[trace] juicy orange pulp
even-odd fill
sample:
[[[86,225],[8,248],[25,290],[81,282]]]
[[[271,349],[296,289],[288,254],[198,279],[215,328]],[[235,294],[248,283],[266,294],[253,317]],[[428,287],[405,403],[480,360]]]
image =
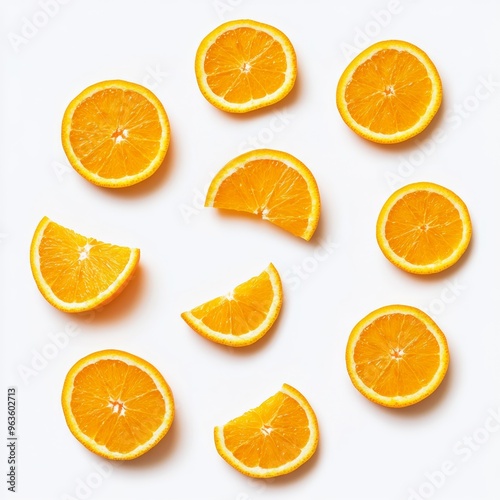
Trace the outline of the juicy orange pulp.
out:
[[[173,396],[169,386],[159,371],[147,361],[127,352],[115,350],[103,350],[88,355],[78,361],[69,370],[64,382],[61,401],[65,419],[70,431],[78,441],[91,451],[106,458],[114,460],[129,460],[139,457],[157,444],[167,433],[173,421],[175,409]]]
[[[309,440],[311,434],[308,418],[304,410],[297,401],[282,392],[278,392],[259,406],[226,424],[223,431],[225,441],[227,448],[233,451],[235,457],[249,467],[260,467],[266,469],[272,469],[280,466],[297,458]]]
[[[207,83],[214,93],[230,103],[245,103],[249,101],[262,98],[275,92],[284,84],[287,67],[287,61],[286,56],[280,43],[266,32],[249,27],[241,27],[226,31],[219,35],[206,52],[204,67]]]
[[[349,113],[356,122],[376,133],[391,134],[409,129],[417,123],[426,112],[432,98],[432,84],[425,67],[412,53],[391,49],[385,49],[375,54],[362,65],[355,70],[352,76],[352,80],[346,89],[345,96]]]
[[[354,359],[358,375],[365,384],[384,397],[404,396],[413,394],[431,382],[440,364],[440,347],[435,338],[428,330],[425,324],[418,319],[408,314],[392,314],[377,318],[367,327],[362,331],[354,351]]]
[[[53,292],[61,300],[69,303],[76,302],[80,303],[96,297],[107,289],[111,283],[115,282],[131,258],[131,249],[101,242],[93,238],[88,238],[55,223],[51,222],[46,228],[39,247],[40,271]]]
[[[404,199],[396,202],[392,208],[385,227],[385,238],[394,252],[412,264],[419,265],[426,265],[445,260],[456,250],[463,238],[464,225],[458,210],[448,199],[437,193],[422,190],[406,195]]]
[[[90,310],[105,304],[117,296],[128,283],[136,269],[140,258],[140,250],[101,242],[93,238],[83,236],[44,217],[37,226],[31,243],[30,256],[31,269],[36,283],[44,298],[55,307],[66,312],[80,312]]]
[[[99,91],[86,98],[74,111],[70,136],[71,145],[75,154],[86,169],[106,179],[111,179],[140,174],[156,157],[162,133],[157,110],[149,100],[135,91],[117,88],[112,88]]]
[[[417,274],[428,274],[440,272],[456,263],[467,249],[472,235],[472,225],[467,206],[454,192],[442,186],[427,182],[419,182],[404,186],[393,193],[384,204],[377,219],[376,230],[377,243],[388,260],[405,271]]]
[[[292,155],[279,151],[262,149],[249,152],[239,156],[227,164],[215,177],[209,189],[205,205],[255,214],[297,236],[310,240],[317,226],[320,210],[319,192],[313,175],[305,165]]]
[[[268,478],[290,473],[307,461],[315,453],[319,439],[319,431],[317,419],[314,411],[304,396],[292,386],[284,383],[280,391],[255,408],[221,426],[214,428],[214,437],[217,450],[224,460],[242,473],[251,477]]]
[[[238,336],[247,333],[261,325],[266,319],[275,297],[274,290],[266,272],[236,287],[229,296],[222,296],[211,300],[191,310],[192,315],[203,322],[207,327],[223,334],[229,334]]]
[[[79,427],[84,434],[112,452],[126,454],[136,449],[138,445],[148,441],[164,420],[166,409],[164,398],[148,374],[136,367],[119,360],[102,360],[83,368],[75,378],[71,404],[71,410]]]
[[[191,328],[201,335],[217,343],[239,347],[254,343],[267,333],[278,316],[282,302],[282,288],[281,281],[278,271],[271,263],[260,275],[256,276],[237,286],[229,293],[211,300],[181,314],[181,316]]]

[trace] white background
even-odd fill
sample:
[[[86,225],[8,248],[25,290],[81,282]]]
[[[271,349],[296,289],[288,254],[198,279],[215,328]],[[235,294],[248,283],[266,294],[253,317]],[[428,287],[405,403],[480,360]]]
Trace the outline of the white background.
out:
[[[2,341],[1,437],[6,433],[6,387],[18,388],[18,493],[13,497],[3,479],[0,497],[37,500],[101,499],[248,500],[286,499],[395,500],[496,500],[500,497],[499,452],[500,372],[498,228],[499,200],[498,194],[500,90],[500,3],[496,0],[365,0],[356,2],[239,0],[204,1],[124,0],[47,1],[45,15],[42,1],[1,2],[0,158],[0,286]],[[60,404],[61,387],[68,369],[85,354],[105,348],[124,349],[151,361],[164,375],[175,394],[175,424],[160,444],[141,458],[120,465],[100,458],[79,445],[66,427]],[[172,140],[165,162],[153,177],[134,187],[113,191],[91,185],[69,167],[60,143],[60,124],[66,106],[75,95],[94,82],[118,78],[141,83],[153,90],[165,106],[172,126]],[[378,146],[360,138],[343,124],[333,100],[339,75],[356,52],[375,41],[394,38],[410,41],[428,52],[443,79],[444,99],[440,112],[421,136],[402,145]],[[428,399],[408,409],[387,409],[369,402],[355,390],[345,372],[345,343],[354,324],[372,310],[391,303],[411,304],[429,312],[447,335],[451,354],[450,369],[441,387]],[[289,36],[297,52],[299,75],[295,88],[285,100],[269,108],[238,117],[214,109],[200,94],[194,77],[194,57],[199,41],[222,21],[247,17],[277,26]],[[321,190],[322,212],[317,234],[307,243],[265,222],[200,208],[207,183],[226,162],[250,146],[249,141],[296,155],[313,171]],[[141,249],[140,271],[120,297],[98,312],[74,316],[60,312],[46,302],[36,288],[29,267],[29,247],[34,228],[44,215],[85,235]],[[394,268],[382,255],[375,241],[375,222],[381,206],[394,189],[408,182],[435,181],[455,191],[470,208],[474,232],[470,249],[455,267],[436,276],[416,277]],[[316,411],[322,435],[316,455],[293,474],[273,480],[250,480],[227,465],[216,453],[212,435],[214,425],[225,423],[275,393],[285,381],[302,391]],[[216,345],[197,335],[180,319],[180,313],[263,271],[270,261],[276,265],[284,282],[284,306],[274,329],[256,345],[238,350]],[[0,454],[2,478],[8,466],[5,441]]]

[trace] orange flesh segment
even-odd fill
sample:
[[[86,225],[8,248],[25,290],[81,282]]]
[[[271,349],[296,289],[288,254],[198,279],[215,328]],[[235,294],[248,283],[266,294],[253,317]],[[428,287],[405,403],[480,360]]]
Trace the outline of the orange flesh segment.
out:
[[[232,103],[245,103],[252,100],[261,98],[278,90],[285,83],[285,73],[287,69],[286,56],[280,44],[267,33],[248,27],[242,27],[226,31],[217,38],[207,51],[204,63],[204,70],[207,75],[207,84],[215,94]]]
[[[432,84],[425,67],[416,57],[408,52],[391,49],[385,49],[378,52],[356,69],[352,75],[352,79],[346,87],[345,98],[350,115],[358,123],[376,133],[391,134],[407,130],[414,126],[427,111],[432,98]]]
[[[131,249],[97,241],[93,238],[87,238],[57,224],[50,222],[45,229],[39,248],[40,270],[45,281],[55,295],[61,300],[68,303],[76,302],[80,303],[96,297],[114,283],[130,260]]]
[[[223,429],[225,445],[233,453],[236,458],[248,467],[276,468],[297,458],[308,442],[310,436],[309,421],[306,413],[297,401],[284,393],[278,392],[259,406],[228,422]]]
[[[433,334],[429,331],[424,323],[412,315],[397,313],[382,316],[376,319],[362,331],[354,349],[354,360],[356,367],[356,372],[365,385],[371,388],[380,395],[388,397],[412,395],[430,383],[438,369],[440,364],[440,347]]]
[[[71,401],[71,410],[82,433],[94,440],[97,444],[106,446],[111,452],[128,453],[135,449],[141,444],[148,441],[162,423],[166,412],[165,401],[150,376],[140,369],[119,360],[101,360],[83,368],[75,378]]]
[[[458,210],[447,198],[437,193],[422,190],[410,193],[395,203],[388,216],[385,228],[385,236],[391,249],[399,256],[412,264],[419,265],[431,264],[445,259],[451,255],[459,245],[462,239],[463,231],[463,223]]]
[[[84,100],[75,110],[71,122],[70,143],[75,155],[86,169],[104,178],[112,179],[136,175],[148,167],[158,154],[162,132],[159,116],[154,106],[145,97],[134,91],[114,88],[97,91]]]
[[[230,175],[221,183],[214,201],[213,206],[219,208],[236,210],[256,214],[282,228],[298,236],[302,236],[307,228],[312,207],[312,201],[306,181],[297,171],[278,160],[268,160],[264,159],[250,161]]]
[[[267,271],[236,287],[230,296],[221,296],[203,304],[192,310],[190,313],[211,329],[223,334],[241,335],[253,330],[260,326],[266,318],[274,299],[274,292]]]

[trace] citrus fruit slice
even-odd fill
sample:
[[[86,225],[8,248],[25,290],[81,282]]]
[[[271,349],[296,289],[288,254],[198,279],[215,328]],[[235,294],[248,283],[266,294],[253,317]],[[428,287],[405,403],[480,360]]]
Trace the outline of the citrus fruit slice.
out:
[[[174,418],[174,402],[172,393],[166,381],[157,369],[147,361],[129,353],[117,350],[104,350],[87,355],[78,361],[69,371],[64,382],[62,394],[62,406],[67,425],[75,438],[91,451],[106,458],[116,460],[128,460],[136,458],[145,453],[158,443],[168,431]]]
[[[384,204],[378,218],[376,228],[377,241],[383,253],[392,263],[406,271],[416,274],[425,274],[436,273],[445,269],[456,263],[468,247],[472,232],[471,220],[466,205],[458,196],[448,189],[436,184],[425,182],[420,182],[407,185],[394,192]]]
[[[306,462],[314,453],[318,445],[319,435],[318,423],[314,411],[304,396],[290,385],[283,384],[281,390],[257,407],[230,421],[224,425],[215,427],[214,432],[215,445],[218,452],[225,461],[243,474],[258,478],[268,478],[283,475],[291,472]]]
[[[310,240],[318,224],[320,212],[320,198],[317,184],[310,170],[300,161],[288,153],[267,149],[257,149],[243,154],[233,159],[219,171],[210,184],[204,206],[247,212],[254,214],[306,240]]]
[[[169,121],[164,107],[153,93],[141,85],[119,80],[99,82],[88,87],[72,100],[65,111],[62,123],[62,145],[70,163],[76,171],[89,181],[97,185],[112,188],[126,187],[137,183],[149,177],[158,169],[164,158],[168,148],[170,137]]]
[[[37,226],[31,244],[30,257],[31,269],[38,288],[47,301],[58,309],[68,312],[80,312],[93,309],[110,301],[119,294],[131,278],[140,258],[140,250],[101,242],[93,238],[83,236],[44,217]]]
[[[235,347],[247,346],[262,338],[269,330],[277,318],[282,304],[282,286],[280,277],[275,267],[271,264],[259,275],[254,277],[239,285],[226,295],[218,297],[200,305],[189,311],[184,312],[180,315],[190,327],[204,337],[218,343]]]
[[[195,72],[198,85],[205,98],[214,106],[227,112],[242,113],[270,105],[284,98],[291,90],[295,82],[297,72],[296,57],[293,46],[284,33],[272,26],[251,20],[236,20],[222,24],[203,39],[196,53]]]
[[[346,352],[346,360],[347,370],[353,384],[362,394],[372,401],[387,407],[404,407],[417,403],[434,392],[445,376],[449,362],[449,353],[446,338],[438,326],[427,314],[416,308],[403,305],[391,305],[375,310],[356,324],[349,337]]]
[[[341,76],[337,87],[336,100],[338,109],[343,120],[355,132],[366,139],[379,143],[398,143],[413,137],[426,128],[440,107],[442,96],[442,84],[436,68],[426,53],[416,46],[404,41],[390,40],[379,42],[362,51],[347,67]]]

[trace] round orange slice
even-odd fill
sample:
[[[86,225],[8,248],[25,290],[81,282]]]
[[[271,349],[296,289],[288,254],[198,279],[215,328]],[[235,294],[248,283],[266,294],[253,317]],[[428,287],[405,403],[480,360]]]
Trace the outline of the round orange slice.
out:
[[[445,376],[449,363],[449,352],[445,336],[438,326],[427,314],[416,308],[404,305],[391,305],[375,310],[356,324],[349,337],[346,352],[346,360],[347,370],[353,384],[365,397],[378,404],[389,407],[405,407],[419,402],[435,391]]]
[[[75,438],[91,451],[106,458],[114,460],[128,460],[136,458],[145,453],[157,444],[165,435],[171,426],[174,416],[174,400],[169,386],[159,371],[147,361],[129,353],[117,350],[103,350],[86,356],[77,362],[69,371],[65,379],[62,392],[62,406],[67,425]]]
[[[270,105],[284,98],[294,86],[297,72],[296,57],[293,46],[284,33],[272,26],[251,20],[236,20],[222,24],[203,39],[196,53],[195,70],[198,85],[205,98],[213,105],[222,110],[235,113],[243,113]]]
[[[97,185],[112,188],[126,187],[142,181],[149,177],[159,168],[166,154],[170,139],[170,129],[167,114],[162,104],[152,92],[141,85],[121,80],[112,80],[94,84],[84,90],[72,100],[65,111],[62,123],[62,144],[69,161],[75,170],[89,181]]]
[[[411,43],[397,40],[389,40],[376,43],[363,51],[349,64],[341,76],[337,87],[336,100],[338,109],[343,120],[355,132],[366,139],[379,143],[397,143],[412,138],[426,128],[439,109],[442,98],[442,84],[436,68],[425,52]]]
[[[280,277],[274,265],[270,264],[260,275],[254,277],[239,285],[226,295],[218,297],[200,305],[189,311],[184,312],[180,315],[190,327],[204,337],[218,343],[235,347],[240,347],[252,344],[264,336],[269,330],[277,318],[282,304],[282,286]]]
[[[215,427],[214,436],[216,449],[223,459],[237,470],[248,476],[259,478],[268,478],[282,475],[292,472],[309,460],[316,450],[319,439],[319,432],[317,418],[310,404],[302,394],[290,385],[283,384],[281,390],[257,407],[230,421],[222,426]]]
[[[91,310],[112,300],[120,293],[132,277],[140,258],[140,250],[101,242],[93,238],[83,236],[44,217],[37,226],[32,240],[30,254],[31,270],[38,288],[46,300],[59,310],[73,313]]]
[[[427,182],[420,182],[407,185],[393,193],[385,203],[378,217],[376,228],[377,241],[383,253],[392,263],[408,272],[416,274],[427,274],[439,272],[450,267],[463,255],[469,244],[472,232],[472,226],[468,210],[465,204],[455,193],[439,185]]]
[[[306,240],[310,240],[318,224],[320,213],[320,197],[316,181],[312,173],[300,160],[285,152],[267,149],[257,149],[243,154],[233,159],[219,171],[210,184],[204,206],[252,213]]]

